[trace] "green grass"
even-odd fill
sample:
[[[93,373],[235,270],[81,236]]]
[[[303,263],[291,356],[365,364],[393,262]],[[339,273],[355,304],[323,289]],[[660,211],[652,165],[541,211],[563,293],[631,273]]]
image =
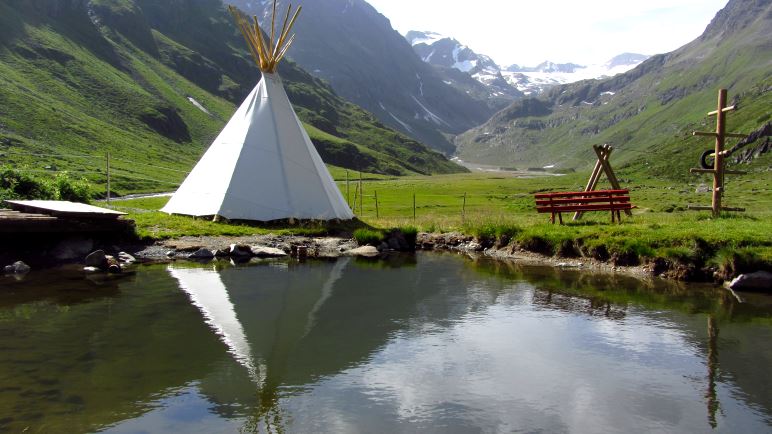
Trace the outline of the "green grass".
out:
[[[767,176],[748,177],[728,183],[733,204],[746,206],[749,211],[712,218],[708,212],[676,211],[670,209],[672,204],[680,206],[692,202],[701,203],[709,199],[704,195],[695,193],[692,186],[653,180],[626,180],[624,187],[630,188],[633,202],[637,206],[632,217],[623,216],[621,224],[611,223],[609,214],[604,212],[587,213],[579,222],[572,222],[569,215],[564,215],[567,225],[548,224],[548,216],[534,212],[533,194],[542,191],[565,191],[582,189],[584,174],[555,177],[548,176],[526,179],[494,174],[478,174],[419,176],[384,179],[371,178],[363,182],[365,193],[362,211],[358,216],[369,230],[359,232],[362,244],[381,240],[388,228],[400,228],[404,235],[415,231],[438,232],[456,231],[472,235],[486,242],[514,243],[525,249],[548,255],[571,256],[592,256],[605,260],[617,257],[621,262],[660,257],[677,263],[713,266],[729,272],[754,266],[767,267],[772,263],[772,194]],[[179,216],[170,217],[156,211],[164,205],[168,198],[151,198],[116,202],[117,206],[137,221],[138,232],[144,237],[167,238],[182,235],[244,235],[269,232],[277,229],[221,224]],[[293,232],[316,228],[278,228]],[[416,218],[413,219],[413,194],[416,198]],[[375,191],[379,200],[377,218],[375,207]],[[339,181],[339,185],[345,194],[345,183]]]

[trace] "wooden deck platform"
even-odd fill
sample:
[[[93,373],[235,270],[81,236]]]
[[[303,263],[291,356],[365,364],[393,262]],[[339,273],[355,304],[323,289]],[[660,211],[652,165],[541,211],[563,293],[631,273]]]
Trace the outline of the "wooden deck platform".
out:
[[[95,233],[124,232],[133,228],[134,222],[123,218],[124,213],[88,205],[62,201],[4,201],[12,209],[0,209],[0,233],[11,234],[21,233],[25,234],[38,233]]]

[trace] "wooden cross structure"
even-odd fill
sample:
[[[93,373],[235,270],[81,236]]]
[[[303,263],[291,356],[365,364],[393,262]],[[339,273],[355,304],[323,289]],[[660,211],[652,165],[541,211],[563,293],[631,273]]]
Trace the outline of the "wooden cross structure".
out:
[[[593,148],[598,158],[591,176],[585,189],[584,192],[594,191],[600,179],[601,174],[604,173],[612,186],[614,190],[621,190],[621,188],[617,178],[609,162],[610,155],[614,148],[608,144],[602,145],[594,145]],[[580,219],[583,213],[579,211],[573,215],[573,221],[576,221]],[[632,211],[628,209],[624,211],[628,216],[632,216]]]
[[[733,211],[744,212],[745,208],[740,208],[726,207],[722,206],[722,198],[724,191],[724,175],[738,175],[745,174],[748,172],[728,170],[725,169],[725,157],[728,156],[728,151],[724,149],[725,140],[727,137],[738,138],[746,138],[747,135],[726,132],[726,113],[735,110],[736,106],[726,106],[727,96],[727,89],[719,89],[717,110],[709,113],[708,116],[716,116],[716,132],[704,132],[694,131],[693,136],[702,136],[715,137],[716,141],[715,143],[714,162],[712,169],[698,168],[690,169],[690,173],[708,173],[713,175],[712,206],[701,206],[689,205],[687,209],[694,210],[711,210],[714,216],[718,216],[721,211]]]

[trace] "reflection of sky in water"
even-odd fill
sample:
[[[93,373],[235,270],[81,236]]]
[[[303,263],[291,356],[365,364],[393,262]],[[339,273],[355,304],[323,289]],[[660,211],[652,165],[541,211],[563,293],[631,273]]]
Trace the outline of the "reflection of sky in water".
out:
[[[480,275],[458,281],[439,275],[435,278],[457,286],[418,303],[413,314],[362,362],[310,384],[280,387],[275,392],[289,432],[500,432],[527,431],[596,433],[642,431],[655,432],[709,432],[705,399],[707,367],[703,335],[695,336],[695,330],[704,330],[706,317],[647,310],[628,304],[622,317],[606,317],[532,302],[537,291],[532,284],[517,281],[503,286]],[[244,424],[254,402],[241,402],[240,410],[229,419],[214,411],[215,403],[222,405],[223,397],[208,396],[207,385],[193,384],[155,402],[155,410],[111,428],[107,432],[233,432]],[[272,370],[263,366],[271,354],[262,354],[252,345],[219,274],[210,270],[170,270],[214,332],[220,335],[236,362],[250,370],[257,363],[270,379]],[[717,416],[719,432],[764,432],[770,428],[769,410],[746,406],[740,389],[728,381],[718,382],[717,393],[721,406]],[[336,262],[312,306],[300,314],[307,338],[325,304],[334,302],[335,285],[354,263]],[[456,316],[433,317],[426,312],[443,303],[458,305],[442,307]],[[427,278],[433,259],[418,265],[422,280]],[[268,381],[261,371],[260,388]]]

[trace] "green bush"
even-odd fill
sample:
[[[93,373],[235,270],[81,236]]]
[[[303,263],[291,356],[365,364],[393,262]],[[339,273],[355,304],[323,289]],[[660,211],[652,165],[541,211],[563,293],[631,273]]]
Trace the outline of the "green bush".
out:
[[[372,245],[374,246],[378,244],[382,241],[384,236],[382,232],[374,230],[362,228],[356,230],[353,235],[359,246],[368,245]]]
[[[29,200],[63,200],[88,203],[93,196],[91,186],[85,179],[77,180],[70,179],[68,172],[61,172],[52,179],[42,179],[20,170],[5,165],[0,170],[0,200],[12,200],[16,199]]]

